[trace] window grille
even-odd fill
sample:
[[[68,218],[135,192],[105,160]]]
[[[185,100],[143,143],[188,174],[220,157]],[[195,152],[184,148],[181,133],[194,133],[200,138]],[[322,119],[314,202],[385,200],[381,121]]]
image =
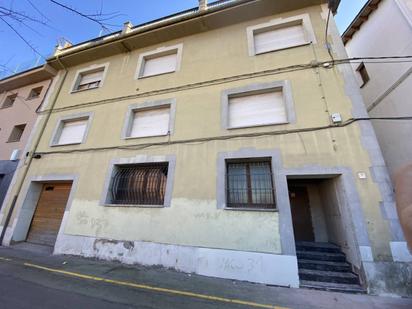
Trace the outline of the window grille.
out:
[[[21,124],[23,125],[16,125],[13,129],[11,133],[7,142],[16,142],[20,141],[21,138],[23,134],[26,124]]]
[[[249,161],[237,162],[228,161],[226,165],[227,171],[226,170],[227,178],[226,182],[227,198],[227,207],[232,208],[265,209],[274,209],[276,208],[274,196],[275,196],[274,191],[271,164],[267,161]]]
[[[111,204],[128,205],[164,205],[164,200],[166,187],[168,168],[168,163],[156,163],[154,164],[119,165],[114,167],[115,168],[110,189],[111,200]]]
[[[77,86],[75,90],[83,90],[97,88],[100,86],[102,78],[103,78],[104,68],[101,68],[100,70],[83,73],[79,75],[79,80]]]

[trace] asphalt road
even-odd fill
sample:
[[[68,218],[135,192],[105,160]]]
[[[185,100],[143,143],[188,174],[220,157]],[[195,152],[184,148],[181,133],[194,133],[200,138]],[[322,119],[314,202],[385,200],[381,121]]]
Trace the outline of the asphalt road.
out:
[[[106,309],[117,308],[121,309],[126,308],[158,309],[165,308],[246,308],[243,306],[222,304],[213,302],[185,297],[170,295],[162,293],[141,290],[104,283],[96,282],[52,274],[45,272],[14,265],[0,263],[0,308],[26,309],[71,308],[102,308]]]
[[[192,275],[182,273],[157,267],[129,266],[114,262],[107,262],[68,256],[53,256],[48,253],[34,253],[30,251],[0,247],[0,309],[9,308],[15,309],[82,308],[92,309],[119,308],[187,309],[232,308],[326,308],[396,308],[407,309],[412,308],[412,299],[406,299],[335,293],[302,289],[293,289]]]

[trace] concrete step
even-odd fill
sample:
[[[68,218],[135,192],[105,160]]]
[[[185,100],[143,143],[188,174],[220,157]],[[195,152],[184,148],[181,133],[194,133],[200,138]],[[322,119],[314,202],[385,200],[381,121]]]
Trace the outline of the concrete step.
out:
[[[301,280],[321,282],[328,283],[351,284],[359,284],[359,280],[357,275],[353,273],[349,272],[341,272],[325,271],[317,270],[303,269],[299,269],[299,276]]]
[[[323,261],[311,260],[299,259],[298,262],[299,269],[303,269],[320,270],[324,271],[345,272],[349,272],[351,271],[351,267],[349,263],[345,262],[335,262]]]
[[[336,245],[330,243],[318,242],[313,242],[299,241],[297,242],[296,243],[296,249],[299,251],[323,252],[338,253],[342,252],[341,251],[340,247]]]
[[[322,261],[341,262],[346,262],[346,258],[344,254],[342,253],[319,252],[303,251],[299,251],[299,250],[295,253],[297,253],[297,257],[298,259]]]
[[[344,284],[325,282],[320,282],[304,280],[300,280],[300,287],[303,288],[315,289],[320,290],[324,290],[336,292],[351,293],[364,294],[367,292],[364,288],[357,284]]]

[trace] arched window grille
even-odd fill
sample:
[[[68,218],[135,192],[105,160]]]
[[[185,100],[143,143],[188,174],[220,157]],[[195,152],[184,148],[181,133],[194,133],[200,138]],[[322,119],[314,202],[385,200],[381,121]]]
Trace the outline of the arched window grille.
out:
[[[168,168],[168,163],[155,163],[151,164],[120,165],[116,166],[112,179],[110,190],[112,204],[127,205],[163,205],[165,196]]]

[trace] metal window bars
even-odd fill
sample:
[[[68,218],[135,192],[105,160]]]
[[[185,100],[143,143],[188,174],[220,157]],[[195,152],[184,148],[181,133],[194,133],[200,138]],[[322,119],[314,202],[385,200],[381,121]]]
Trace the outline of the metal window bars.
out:
[[[227,207],[232,208],[263,209],[274,209],[276,208],[271,165],[269,161],[238,161],[234,162],[228,161],[226,164],[226,177]]]
[[[144,164],[116,166],[111,185],[110,191],[112,204],[127,205],[163,205],[165,194],[168,169],[168,163],[157,163],[155,164]]]

